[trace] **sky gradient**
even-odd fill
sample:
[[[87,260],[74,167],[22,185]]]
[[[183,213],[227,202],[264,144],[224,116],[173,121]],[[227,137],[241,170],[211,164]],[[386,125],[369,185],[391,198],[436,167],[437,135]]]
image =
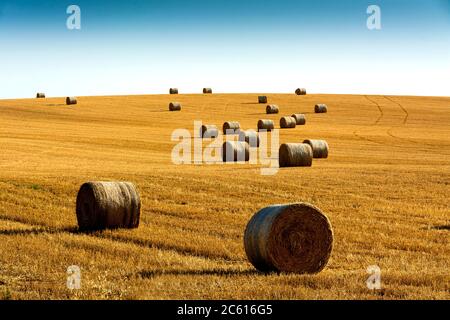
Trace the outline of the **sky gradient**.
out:
[[[199,93],[203,87],[212,87],[215,92],[292,92],[298,87],[306,87],[309,93],[340,93],[450,96],[450,0],[390,0],[370,1],[360,0],[324,1],[260,0],[209,0],[173,1],[155,0],[114,1],[113,0],[81,1],[48,0],[43,1],[19,0],[0,0],[0,66],[0,98],[33,97],[39,90],[50,96],[66,96],[168,93],[168,87],[178,87],[181,93]],[[366,28],[367,7],[372,4],[380,6],[382,30],[371,30]],[[81,8],[81,30],[66,29],[67,7],[73,3]]]

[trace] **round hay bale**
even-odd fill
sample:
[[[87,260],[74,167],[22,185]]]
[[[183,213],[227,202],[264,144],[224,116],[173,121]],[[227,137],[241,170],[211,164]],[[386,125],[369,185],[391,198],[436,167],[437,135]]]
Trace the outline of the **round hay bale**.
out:
[[[170,94],[178,94],[178,88],[170,88],[169,91]]]
[[[45,98],[45,93],[37,93],[36,96],[36,98]]]
[[[274,129],[274,124],[273,120],[263,119],[261,120],[259,120],[257,126],[259,131],[263,130],[270,131]]]
[[[267,96],[258,96],[258,102],[261,103],[267,103],[267,100],[268,102]]]
[[[227,141],[223,143],[222,152],[223,163],[224,162],[250,161],[249,160],[250,155],[249,150],[249,145],[247,142],[239,141]]]
[[[76,212],[79,229],[85,231],[118,228],[136,228],[139,226],[140,210],[141,203],[139,194],[133,184],[128,182],[87,182],[82,185],[78,193],[76,203]]]
[[[295,143],[285,143],[280,146],[279,151],[279,167],[295,167],[297,166],[308,167],[312,166],[313,154],[312,148],[309,144]]]
[[[171,102],[169,105],[169,111],[181,111],[181,104],[178,102]]]
[[[279,109],[277,105],[267,105],[266,110],[266,114],[277,114],[279,113]]]
[[[244,245],[246,254],[249,260],[255,268],[263,272],[283,272],[303,274],[315,274],[323,270],[327,264],[331,254],[333,245],[333,232],[331,224],[327,216],[318,208],[308,203],[292,203],[294,204],[275,205],[264,208],[256,213],[249,222],[244,233]]]
[[[306,89],[304,88],[297,88],[295,92],[297,95],[306,95]]]
[[[248,143],[250,148],[251,147],[254,148],[258,148],[260,144],[260,140],[259,136],[257,132],[253,130],[248,130],[244,131],[240,131],[239,134],[239,141],[244,141]]]
[[[312,149],[313,153],[313,158],[326,158],[328,157],[329,149],[328,143],[324,140],[311,140],[307,139],[309,140],[304,140],[303,143],[310,145]]]
[[[287,116],[280,118],[280,127],[283,128],[295,128],[296,126],[296,119],[292,117]]]
[[[305,125],[306,123],[306,118],[304,114],[293,114],[292,116],[296,121],[296,125]]]
[[[202,125],[201,129],[200,127],[200,132],[201,138],[216,138],[219,136],[219,132],[218,128],[214,125]]]
[[[316,104],[315,107],[315,113],[327,113],[327,106],[324,104]]]
[[[75,97],[67,97],[66,100],[66,105],[73,105],[77,104],[77,98]]]
[[[212,94],[212,89],[210,88],[203,88],[203,94]]]
[[[223,124],[223,132],[225,135],[230,134],[238,134],[240,130],[240,123],[236,121],[228,121]]]

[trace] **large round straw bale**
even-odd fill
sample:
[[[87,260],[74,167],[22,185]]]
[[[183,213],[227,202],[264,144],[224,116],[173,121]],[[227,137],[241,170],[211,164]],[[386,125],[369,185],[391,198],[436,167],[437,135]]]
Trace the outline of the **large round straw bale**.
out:
[[[36,96],[36,98],[45,98],[45,93],[37,93]]]
[[[239,134],[239,141],[244,141],[248,143],[250,147],[254,148],[258,148],[260,144],[260,140],[259,136],[257,132],[253,130],[248,130],[244,131],[240,131]]]
[[[178,94],[178,88],[170,88],[169,93],[172,94]]]
[[[267,96],[258,96],[258,102],[261,103],[267,103],[267,100],[268,102]]]
[[[327,113],[327,106],[324,104],[316,104],[315,107],[315,113]]]
[[[96,230],[116,228],[137,228],[139,224],[140,212],[140,197],[134,185],[128,182],[87,182],[82,185],[78,193],[76,203],[76,211],[78,223],[80,230]]]
[[[203,94],[212,94],[212,89],[210,88],[203,88]]]
[[[297,88],[295,92],[297,95],[306,95],[306,89],[304,88]]]
[[[169,105],[169,111],[181,111],[181,104],[178,102],[171,102]]]
[[[274,129],[274,124],[273,120],[263,119],[261,120],[259,120],[257,126],[259,131],[263,130],[270,131]]]
[[[236,121],[228,121],[223,124],[223,132],[225,135],[228,134],[238,134],[240,129],[240,123]]]
[[[311,146],[313,153],[313,158],[326,158],[328,157],[329,149],[328,143],[324,140],[304,140],[303,143],[308,144]]]
[[[305,125],[306,123],[306,118],[304,114],[293,114],[292,116],[296,121],[296,125]]]
[[[66,100],[66,105],[73,105],[77,104],[77,98],[75,97],[67,97]]]
[[[247,142],[239,141],[227,141],[223,143],[222,151],[222,155],[223,161],[224,162],[249,161],[249,155],[250,157],[249,149],[249,145]]]
[[[331,254],[333,245],[333,232],[331,224],[326,215],[322,213],[320,209],[310,204],[304,203],[293,203],[295,204],[275,205],[264,208],[256,213],[249,222],[244,233],[244,243],[246,255],[255,268],[263,272],[285,272],[303,274],[314,274],[323,270],[327,264]]]
[[[219,136],[219,132],[218,128],[214,125],[202,125],[202,127],[200,129],[201,138],[216,138]]]
[[[277,105],[273,105],[273,104],[271,105],[267,105],[266,109],[266,113],[269,114],[277,114],[279,113],[279,109]]]
[[[283,128],[295,128],[296,126],[296,119],[292,117],[287,116],[280,118],[280,127]]]
[[[312,148],[309,144],[295,143],[285,143],[280,146],[279,151],[279,167],[288,167],[303,166],[307,167],[312,166],[313,154]]]

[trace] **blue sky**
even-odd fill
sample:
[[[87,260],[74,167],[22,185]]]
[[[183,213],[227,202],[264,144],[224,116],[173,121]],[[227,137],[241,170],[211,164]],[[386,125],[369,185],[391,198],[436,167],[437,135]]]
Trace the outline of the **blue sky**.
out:
[[[372,1],[358,0],[324,1],[262,0],[192,0],[76,1],[51,0],[43,1],[17,0],[0,0],[0,98],[33,97],[37,91],[45,92],[48,96],[167,93],[169,87],[178,87],[181,93],[198,93],[204,87],[211,87],[217,92],[291,92],[298,87],[305,87],[312,93],[406,94],[450,96],[450,0],[390,0]],[[380,6],[382,30],[371,30],[366,28],[367,7],[372,4]],[[76,3],[81,9],[81,30],[66,29],[67,7]]]

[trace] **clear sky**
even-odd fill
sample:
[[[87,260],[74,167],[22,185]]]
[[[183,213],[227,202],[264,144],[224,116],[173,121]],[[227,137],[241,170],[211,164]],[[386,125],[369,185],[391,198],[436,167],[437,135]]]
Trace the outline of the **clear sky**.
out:
[[[32,97],[40,90],[48,96],[167,93],[169,87],[178,87],[181,93],[199,93],[203,87],[212,87],[215,92],[292,92],[298,87],[306,87],[310,93],[341,93],[431,95],[450,96],[450,0],[308,0],[133,0],[125,1],[103,0],[90,1],[86,0],[0,0],[0,98]],[[366,27],[367,7],[373,3],[381,8],[381,30],[370,30]],[[75,4],[81,8],[81,30],[67,30],[67,6]]]

